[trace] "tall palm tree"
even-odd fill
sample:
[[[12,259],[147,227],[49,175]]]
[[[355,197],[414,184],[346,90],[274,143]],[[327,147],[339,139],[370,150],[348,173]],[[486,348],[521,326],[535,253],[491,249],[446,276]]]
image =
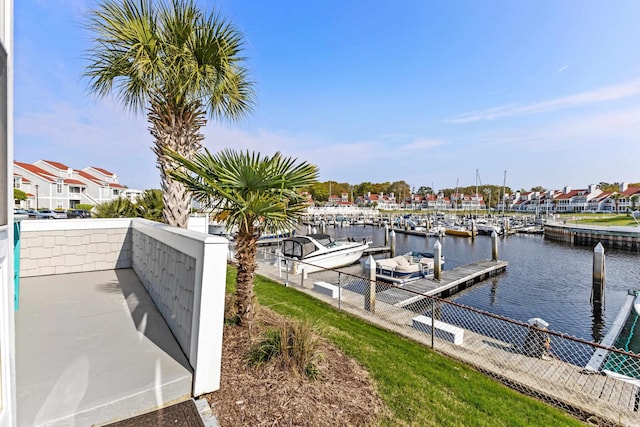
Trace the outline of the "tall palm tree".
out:
[[[230,22],[213,12],[206,14],[191,0],[104,0],[92,13],[88,25],[93,37],[93,44],[88,53],[89,63],[84,74],[89,78],[91,90],[101,97],[114,93],[123,105],[135,111],[146,110],[150,133],[154,139],[154,150],[160,172],[164,203],[163,215],[169,224],[186,228],[189,211],[189,195],[181,184],[173,180],[169,173],[177,165],[165,154],[166,147],[190,159],[200,148],[204,137],[199,130],[205,125],[207,113],[214,118],[238,119],[251,110],[254,98],[253,85],[243,64],[243,36]]]
[[[319,168],[306,162],[297,163],[297,159],[283,157],[279,152],[270,157],[254,153],[225,150],[212,156],[206,148],[204,153],[197,153],[191,161],[174,152],[166,152],[181,168],[171,173],[175,180],[183,184],[202,205],[226,216],[225,222],[228,230],[237,228],[236,255],[238,266],[236,293],[236,305],[238,312],[240,325],[251,326],[254,317],[253,282],[256,266],[257,241],[262,232],[276,232],[280,230],[293,228],[302,215],[307,206],[307,199],[299,193],[299,189],[310,185],[316,181]]]

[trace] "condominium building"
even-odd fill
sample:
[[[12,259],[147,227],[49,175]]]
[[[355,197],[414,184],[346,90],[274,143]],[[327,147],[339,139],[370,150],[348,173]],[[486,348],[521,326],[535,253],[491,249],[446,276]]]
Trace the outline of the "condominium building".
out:
[[[131,190],[118,182],[118,175],[105,169],[93,166],[87,167],[81,170],[74,169],[62,163],[48,160],[38,160],[32,164],[14,161],[13,186],[25,192],[27,196],[27,200],[19,202],[17,207],[38,209],[42,208],[59,209],[73,209],[79,204],[86,204],[95,205],[113,200],[120,197],[131,197],[129,193],[138,193],[138,190]]]

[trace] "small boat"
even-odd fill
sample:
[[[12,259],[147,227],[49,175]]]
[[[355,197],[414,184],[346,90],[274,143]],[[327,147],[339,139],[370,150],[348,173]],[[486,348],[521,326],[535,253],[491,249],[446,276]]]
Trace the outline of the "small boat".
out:
[[[403,284],[423,278],[433,277],[435,261],[433,253],[413,251],[400,256],[389,258],[376,260],[376,279],[383,282],[398,284]],[[441,257],[441,266],[444,262],[444,257]]]
[[[360,259],[365,250],[369,247],[369,242],[365,239],[362,241],[336,241],[326,234],[310,234],[303,236],[290,237],[282,241],[282,254],[286,260],[300,261],[295,263],[292,272],[295,274],[301,273],[303,269],[307,273],[315,272],[326,269],[336,268],[352,264]]]
[[[445,229],[445,234],[463,237],[473,237],[472,231],[468,228],[464,226],[446,226]]]

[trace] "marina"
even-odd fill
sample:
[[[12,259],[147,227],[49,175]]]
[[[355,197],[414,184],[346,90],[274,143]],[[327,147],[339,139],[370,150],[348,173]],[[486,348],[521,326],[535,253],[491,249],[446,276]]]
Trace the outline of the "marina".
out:
[[[570,245],[546,239],[540,235],[517,233],[498,239],[499,258],[510,263],[505,274],[492,277],[450,297],[454,301],[476,308],[521,321],[534,317],[541,317],[550,323],[550,329],[590,341],[600,342],[612,324],[617,314],[624,304],[628,289],[640,289],[640,260],[637,252],[609,249],[606,254],[607,260],[606,300],[601,314],[595,313],[590,303],[593,248]],[[480,235],[474,239],[451,236],[438,237],[398,232],[396,236],[396,252],[423,251],[432,252],[436,241],[442,242],[442,253],[446,258],[443,273],[458,267],[491,257],[491,238]],[[372,253],[377,258],[386,257],[385,228],[377,226],[363,226],[339,227],[327,227],[327,232],[337,239],[352,238],[356,240],[367,238],[372,240],[370,251],[380,247],[378,254]],[[356,265],[351,270],[361,273],[363,267]]]

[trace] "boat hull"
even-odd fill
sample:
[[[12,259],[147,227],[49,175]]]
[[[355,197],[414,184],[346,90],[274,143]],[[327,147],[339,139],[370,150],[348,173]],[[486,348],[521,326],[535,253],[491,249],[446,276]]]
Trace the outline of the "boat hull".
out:
[[[462,237],[472,237],[472,232],[469,230],[465,230],[451,229],[447,228],[446,230],[445,228],[445,234],[450,235]]]
[[[368,248],[368,244],[363,244],[361,245],[352,247],[348,250],[342,250],[331,253],[325,253],[309,257],[299,261],[294,261],[294,266],[292,270],[294,274],[300,274],[303,270],[307,273],[315,272],[328,269],[337,268],[353,264],[361,258],[364,252]]]

